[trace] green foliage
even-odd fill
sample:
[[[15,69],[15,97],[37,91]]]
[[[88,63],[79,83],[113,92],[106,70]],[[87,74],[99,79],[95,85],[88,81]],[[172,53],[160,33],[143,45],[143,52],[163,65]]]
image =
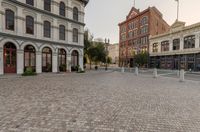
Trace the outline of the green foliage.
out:
[[[59,66],[59,70],[62,71],[66,71],[67,66],[65,65],[67,64],[63,64]]]
[[[146,52],[142,52],[136,55],[135,56],[135,63],[139,66],[143,66],[148,63],[148,53]]]
[[[27,67],[29,68],[26,68],[25,72],[21,75],[24,76],[31,76],[36,75],[35,71],[34,73],[32,67]]]

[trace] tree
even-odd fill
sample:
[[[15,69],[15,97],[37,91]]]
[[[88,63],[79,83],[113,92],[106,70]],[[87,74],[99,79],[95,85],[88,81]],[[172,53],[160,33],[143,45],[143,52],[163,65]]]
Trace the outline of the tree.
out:
[[[142,66],[142,67],[148,63],[148,53],[146,52],[142,52],[136,55],[135,56],[135,62],[138,66]]]

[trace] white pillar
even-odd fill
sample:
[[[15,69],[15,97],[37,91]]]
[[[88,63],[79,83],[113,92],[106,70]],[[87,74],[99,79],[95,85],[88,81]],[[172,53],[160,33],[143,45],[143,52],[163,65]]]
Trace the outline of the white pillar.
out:
[[[135,67],[135,75],[138,76],[139,72],[138,67]]]
[[[180,39],[180,50],[183,50],[184,48],[184,40],[182,36]]]
[[[3,60],[4,62],[3,57],[3,48],[0,48],[0,75],[3,75],[4,74],[4,70],[3,63],[4,65]]]
[[[123,73],[125,72],[124,67],[121,68],[121,69],[122,74]]]
[[[195,41],[195,48],[199,48],[199,40],[200,42],[199,38],[199,34],[196,34],[195,37],[196,38]]]
[[[67,71],[70,72],[71,72],[71,54],[68,54],[67,57]]]
[[[41,52],[37,51],[39,52],[36,52],[36,73],[42,73],[42,56]]]
[[[52,72],[54,73],[58,72],[58,57],[57,53],[53,53],[53,61]]]
[[[185,71],[182,69],[180,72],[180,82],[184,82],[185,78]]]
[[[24,54],[23,50],[17,50],[17,74],[22,74],[24,71],[24,55],[23,52]]]
[[[82,71],[83,69],[84,71],[83,62],[83,55],[79,55],[79,65]]]
[[[157,78],[158,76],[157,72],[157,68],[154,68],[153,74],[154,78]]]

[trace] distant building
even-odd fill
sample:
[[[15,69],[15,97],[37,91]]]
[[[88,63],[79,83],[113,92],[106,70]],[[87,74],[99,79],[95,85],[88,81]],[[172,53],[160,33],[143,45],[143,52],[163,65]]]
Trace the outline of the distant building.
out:
[[[119,60],[119,44],[110,44],[108,47],[108,56],[112,58],[112,63],[114,64],[118,64]]]
[[[171,27],[170,31],[166,33],[163,34],[150,37],[150,53],[151,67],[157,66],[158,68],[173,69],[181,69],[190,70],[188,69],[195,70],[200,70],[200,23],[197,23],[186,27],[184,22],[176,21]]]
[[[125,21],[120,23],[119,26],[119,38],[120,36],[119,43],[119,66],[126,66],[130,65],[132,67],[134,64],[134,55],[140,52],[149,51],[149,36],[151,35],[155,35],[163,33],[169,30],[169,25],[163,20],[162,15],[157,8],[153,7],[150,7],[145,10],[141,12],[134,7],[133,7],[127,16]]]

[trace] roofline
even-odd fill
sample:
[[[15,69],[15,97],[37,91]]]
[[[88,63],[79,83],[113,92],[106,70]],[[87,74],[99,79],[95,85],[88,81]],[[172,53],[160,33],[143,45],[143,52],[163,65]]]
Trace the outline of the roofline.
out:
[[[78,0],[83,3],[84,3],[85,7],[89,2],[89,0]]]

